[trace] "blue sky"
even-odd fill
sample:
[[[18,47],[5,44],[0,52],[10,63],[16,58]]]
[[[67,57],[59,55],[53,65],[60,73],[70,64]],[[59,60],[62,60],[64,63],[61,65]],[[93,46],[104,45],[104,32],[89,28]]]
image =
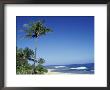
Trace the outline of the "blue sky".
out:
[[[44,19],[45,21],[44,25],[52,29],[54,31],[49,33],[45,36],[43,36],[38,39],[37,40],[37,57],[40,57],[45,59],[46,61],[45,65],[51,65],[64,64],[89,63],[94,62],[94,17],[92,16],[17,16],[16,19],[16,26],[17,34],[16,32],[17,38],[17,46],[21,48],[29,47],[30,48],[34,50],[35,44],[33,39],[28,39],[24,38],[24,33],[23,31],[28,24],[29,23],[33,21],[42,20]]]

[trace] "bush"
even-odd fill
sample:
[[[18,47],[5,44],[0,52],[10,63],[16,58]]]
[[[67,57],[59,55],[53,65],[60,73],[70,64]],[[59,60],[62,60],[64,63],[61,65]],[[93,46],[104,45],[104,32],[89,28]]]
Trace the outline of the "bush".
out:
[[[43,74],[48,72],[48,71],[44,66],[40,65],[38,65],[37,67],[36,65],[35,72],[35,73],[39,74]]]
[[[43,58],[39,58],[36,62],[32,59],[33,62],[38,64],[36,67],[35,64],[31,65],[28,63],[29,58],[33,57],[34,55],[34,54],[33,50],[32,50],[28,48],[22,49],[23,48],[18,49],[17,47],[16,56],[16,73],[19,74],[43,74],[49,71],[41,64],[45,63],[45,60]]]

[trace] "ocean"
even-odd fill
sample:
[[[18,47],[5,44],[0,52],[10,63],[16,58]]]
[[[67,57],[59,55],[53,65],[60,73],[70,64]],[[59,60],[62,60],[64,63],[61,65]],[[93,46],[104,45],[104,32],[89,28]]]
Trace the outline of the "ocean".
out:
[[[50,72],[59,72],[64,73],[77,74],[94,74],[94,63],[88,63],[84,64],[75,64],[61,65],[50,65],[44,66],[48,69],[49,69],[53,70]]]

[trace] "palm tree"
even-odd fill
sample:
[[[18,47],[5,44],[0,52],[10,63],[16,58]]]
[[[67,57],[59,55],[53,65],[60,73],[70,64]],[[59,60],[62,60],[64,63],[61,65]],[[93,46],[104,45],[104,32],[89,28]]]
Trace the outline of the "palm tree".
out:
[[[30,70],[31,68],[30,64],[28,64],[28,59],[32,57],[33,57],[34,53],[34,51],[26,47],[25,49],[20,48],[16,48],[17,52],[16,50],[16,70],[17,68],[16,72],[19,73],[24,74],[30,71],[32,70]]]
[[[34,54],[33,50],[32,50],[27,47],[23,50],[24,56],[28,61],[28,59],[33,57],[34,55]]]
[[[46,62],[45,61],[43,58],[39,58],[41,59],[38,59],[38,62],[40,65]]]
[[[37,45],[36,38],[37,40],[40,36],[45,35],[47,34],[45,33],[51,32],[53,31],[45,26],[44,25],[44,21],[39,20],[39,21],[34,22],[30,25],[29,26],[25,31],[26,37],[30,38],[34,38],[36,43],[35,44],[35,55],[34,59],[31,60],[34,60],[34,67],[33,72],[34,74],[35,64],[37,62],[36,55]]]

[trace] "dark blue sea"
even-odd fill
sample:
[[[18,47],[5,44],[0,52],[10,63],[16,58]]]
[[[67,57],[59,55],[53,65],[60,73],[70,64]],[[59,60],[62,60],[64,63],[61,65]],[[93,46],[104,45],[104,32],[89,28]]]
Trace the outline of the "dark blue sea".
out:
[[[87,63],[85,64],[75,64],[61,65],[52,65],[44,66],[48,69],[52,69],[52,72],[58,72],[65,73],[78,74],[94,74],[94,63]]]

